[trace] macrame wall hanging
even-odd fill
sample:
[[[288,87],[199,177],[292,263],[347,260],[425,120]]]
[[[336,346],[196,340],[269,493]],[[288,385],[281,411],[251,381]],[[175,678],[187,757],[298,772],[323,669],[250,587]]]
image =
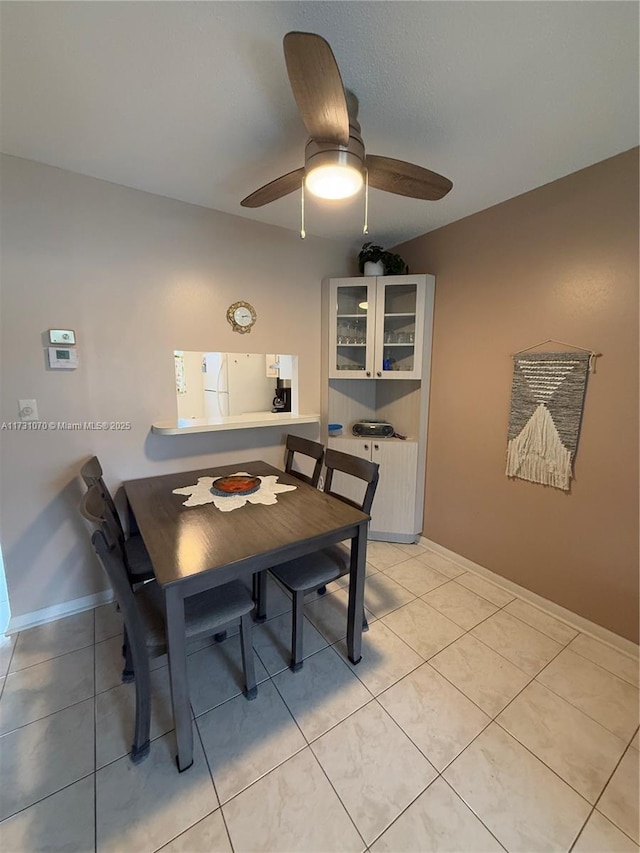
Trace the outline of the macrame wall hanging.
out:
[[[573,474],[572,466],[577,449],[588,374],[595,366],[597,353],[577,347],[571,352],[530,352],[543,344],[563,342],[547,340],[514,354],[514,360],[506,471],[507,476],[552,486],[568,492]]]

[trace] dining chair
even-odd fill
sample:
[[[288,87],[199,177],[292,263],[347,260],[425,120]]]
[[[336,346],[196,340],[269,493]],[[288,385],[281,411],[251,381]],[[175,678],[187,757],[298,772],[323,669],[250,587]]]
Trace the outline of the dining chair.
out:
[[[129,658],[127,676],[135,673],[136,711],[131,761],[138,764],[150,753],[150,734],[151,694],[149,659],[165,654],[167,650],[164,603],[164,594],[155,580],[132,588],[120,548],[105,517],[106,502],[97,486],[91,486],[80,501],[80,512],[95,528],[91,538],[93,548],[107,576],[123,616],[128,640]],[[251,614],[254,604],[250,594],[240,581],[233,581],[185,599],[185,636],[187,641],[214,635],[219,628],[232,622],[239,622],[246,698],[250,700],[256,698],[257,690],[252,642],[252,623]]]
[[[295,435],[289,434],[286,439],[286,448],[285,471],[300,480],[314,487],[317,487],[321,473],[325,449],[321,443],[315,442]],[[294,462],[296,453],[297,453],[315,460],[315,466],[313,472],[310,476],[305,474],[294,468]]]
[[[317,489],[322,468],[325,451],[324,447],[321,443],[312,441],[289,433],[286,438],[285,472]],[[254,575],[253,580],[253,593],[257,606],[257,621],[262,621],[266,618],[267,600],[267,589],[266,584],[267,574],[265,570]],[[296,463],[295,455],[296,453],[316,461],[311,475],[307,475],[294,467]]]
[[[303,667],[303,630],[305,594],[319,589],[350,572],[350,545],[341,542],[315,553],[289,561],[269,570],[276,579],[292,593],[293,603],[291,657],[290,668],[295,672]],[[327,449],[325,457],[326,468],[324,486],[324,492],[364,512],[369,514],[379,479],[379,465],[352,455],[331,449]],[[366,484],[363,501],[359,503],[339,493],[334,486],[334,472],[340,472],[360,480]],[[369,627],[363,614],[363,628]]]
[[[102,467],[97,457],[93,456],[82,467],[80,473],[88,489],[95,485],[99,490],[105,503],[105,517],[110,528],[112,537],[117,538],[124,557],[128,577],[131,584],[140,583],[154,578],[153,570],[149,556],[139,533],[133,533],[127,537],[113,498],[104,480]]]

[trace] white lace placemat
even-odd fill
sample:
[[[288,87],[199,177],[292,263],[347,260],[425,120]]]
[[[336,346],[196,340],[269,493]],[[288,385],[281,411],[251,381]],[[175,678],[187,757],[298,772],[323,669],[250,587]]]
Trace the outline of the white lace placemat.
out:
[[[221,497],[213,494],[210,490],[213,483],[217,477],[199,477],[197,484],[173,490],[173,494],[188,495],[189,497],[182,505],[189,507],[213,503],[220,511],[227,512],[242,507],[248,502],[255,504],[272,505],[277,503],[277,494],[294,490],[296,486],[277,483],[278,476],[274,475],[259,476],[261,483],[257,491],[247,495],[232,495]],[[232,476],[253,476],[242,470]]]

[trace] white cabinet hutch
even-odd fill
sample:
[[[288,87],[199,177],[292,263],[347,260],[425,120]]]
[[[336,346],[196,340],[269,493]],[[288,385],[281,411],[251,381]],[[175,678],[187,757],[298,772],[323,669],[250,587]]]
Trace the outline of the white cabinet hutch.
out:
[[[378,462],[380,466],[380,479],[372,509],[369,535],[371,539],[413,543],[422,531],[423,517],[430,365],[435,278],[429,275],[327,279],[323,284],[323,382],[322,423],[325,436],[329,422],[343,424],[342,435],[328,438],[328,446]],[[359,420],[383,420],[392,423],[396,432],[406,436],[406,440],[395,438],[359,438],[352,435],[352,425]],[[344,479],[341,488],[359,501],[359,486]]]

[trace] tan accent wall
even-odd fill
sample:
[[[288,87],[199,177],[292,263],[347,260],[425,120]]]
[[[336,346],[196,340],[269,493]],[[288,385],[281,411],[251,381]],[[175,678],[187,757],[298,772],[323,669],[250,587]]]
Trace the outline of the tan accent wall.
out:
[[[425,536],[515,582],[637,643],[638,639],[638,151],[634,149],[397,247],[413,271],[433,273],[437,276],[424,532]],[[506,477],[504,473],[512,366],[511,353],[551,337],[601,352],[595,375],[590,376],[571,493]]]
[[[19,399],[36,398],[42,422],[130,421],[131,431],[92,431],[0,432],[0,532],[13,618],[95,594],[106,587],[76,507],[83,488],[78,476],[80,465],[95,452],[101,459],[109,486],[116,489],[123,479],[257,459],[283,464],[286,427],[179,436],[151,435],[151,423],[177,417],[173,350],[282,353],[299,355],[300,412],[320,412],[320,282],[323,277],[343,274],[348,262],[348,248],[338,242],[309,237],[304,241],[290,231],[131,189],[18,158],[2,156],[1,421],[17,421]],[[76,371],[51,371],[45,366],[44,336],[48,328],[76,329],[80,364]],[[253,304],[259,317],[249,336],[234,333],[226,319],[227,306],[241,298]],[[320,428],[313,424],[294,430],[316,440]]]

